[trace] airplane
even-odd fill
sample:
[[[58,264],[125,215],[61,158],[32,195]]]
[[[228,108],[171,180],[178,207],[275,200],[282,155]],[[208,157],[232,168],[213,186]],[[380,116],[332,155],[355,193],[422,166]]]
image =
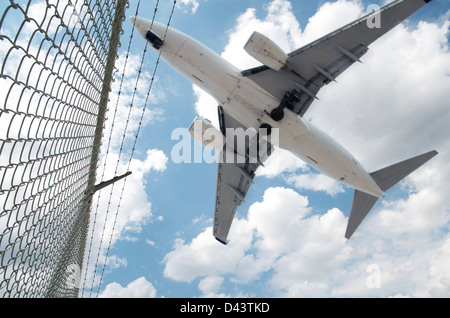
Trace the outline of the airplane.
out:
[[[244,47],[245,51],[263,65],[242,71],[231,64],[215,52],[191,37],[171,27],[140,17],[129,17],[133,26],[163,60],[186,78],[215,98],[217,102],[220,131],[204,118],[196,118],[189,129],[192,137],[206,146],[210,146],[211,139],[201,135],[207,130],[213,131],[215,136],[220,135],[226,137],[218,157],[223,158],[218,163],[216,193],[212,235],[223,244],[227,245],[229,232],[237,209],[242,203],[255,176],[256,169],[262,165],[272,152],[268,150],[266,156],[249,156],[249,145],[266,141],[270,150],[273,145],[289,151],[320,172],[354,189],[354,195],[345,235],[347,239],[351,237],[378,200],[385,197],[386,191],[439,153],[434,150],[370,173],[366,170],[358,160],[333,139],[304,118],[305,113],[317,98],[317,94],[322,87],[335,81],[338,76],[368,52],[368,46],[432,0],[396,0],[365,16],[290,53],[285,53],[278,45],[261,33],[254,32]],[[234,137],[228,138],[229,129],[251,129],[255,133],[247,135],[245,145],[238,147]],[[238,154],[243,160],[225,159],[225,154]],[[370,23],[376,17],[381,18],[381,23],[375,27]],[[195,132],[195,127],[201,127],[201,134]]]

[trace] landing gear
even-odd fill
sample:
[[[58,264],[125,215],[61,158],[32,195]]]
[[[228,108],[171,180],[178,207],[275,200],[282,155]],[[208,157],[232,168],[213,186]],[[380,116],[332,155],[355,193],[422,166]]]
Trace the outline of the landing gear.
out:
[[[282,101],[282,104],[284,104],[286,108],[287,108],[292,111],[294,110],[296,104],[300,102],[301,100],[299,96],[297,95],[299,94],[298,91],[294,90],[291,92],[287,92]]]
[[[299,92],[295,90],[286,93],[281,102],[279,106],[271,111],[270,115],[273,120],[275,121],[279,121],[283,119],[284,115],[284,109],[286,108],[290,110],[290,111],[294,111],[295,107],[300,101]]]
[[[267,136],[271,135],[272,130],[272,126],[266,123],[264,123],[260,125],[259,130],[259,134],[262,136]]]
[[[258,140],[257,147],[257,157],[260,162],[263,162],[268,159],[268,158],[272,153],[274,149],[271,144],[271,140],[270,136],[272,132],[272,126],[266,123],[262,123],[259,128],[257,140]]]
[[[152,31],[148,30],[146,35],[146,39],[152,44],[155,49],[160,50],[162,45],[163,45],[164,41],[160,38],[154,33]]]
[[[284,115],[284,107],[280,105],[280,106],[276,108],[271,111],[270,115],[273,120],[278,122],[279,121],[283,119]]]

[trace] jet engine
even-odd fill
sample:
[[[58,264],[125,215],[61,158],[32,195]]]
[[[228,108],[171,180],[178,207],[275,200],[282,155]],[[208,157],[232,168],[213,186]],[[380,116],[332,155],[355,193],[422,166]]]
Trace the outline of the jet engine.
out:
[[[272,69],[278,71],[285,66],[288,58],[287,54],[276,44],[266,36],[260,33],[255,31],[250,38],[247,43],[244,47],[245,51],[251,56],[263,64]]]
[[[206,147],[219,152],[222,151],[226,141],[226,139],[222,133],[218,129],[214,127],[210,121],[204,118],[199,118],[197,117],[188,129],[189,133],[193,139],[199,142]]]

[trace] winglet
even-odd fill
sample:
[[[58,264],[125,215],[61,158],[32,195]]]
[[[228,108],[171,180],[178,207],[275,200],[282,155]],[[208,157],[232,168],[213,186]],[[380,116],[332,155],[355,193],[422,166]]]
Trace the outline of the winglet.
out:
[[[371,175],[383,191],[386,191],[439,153],[436,151],[432,151],[427,153],[426,153],[398,163],[372,173]],[[351,237],[375,204],[377,202],[378,198],[369,194],[356,190],[355,191],[345,236],[348,240]]]

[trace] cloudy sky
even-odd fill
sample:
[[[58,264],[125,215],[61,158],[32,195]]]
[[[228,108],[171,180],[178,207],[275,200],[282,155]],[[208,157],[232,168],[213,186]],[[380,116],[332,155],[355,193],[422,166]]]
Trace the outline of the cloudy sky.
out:
[[[100,296],[179,297],[450,297],[450,204],[448,200],[450,171],[450,126],[450,101],[449,2],[436,0],[373,45],[361,64],[355,65],[320,92],[319,98],[307,114],[308,118],[342,144],[371,171],[436,148],[441,154],[389,192],[385,200],[379,202],[350,241],[343,238],[354,191],[323,176],[288,153],[280,151],[277,160],[260,170],[244,204],[239,208],[229,236],[230,242],[227,246],[220,245],[211,235],[217,167],[213,164],[176,164],[170,156],[178,138],[171,138],[174,130],[181,127],[187,128],[195,117],[200,115],[216,121],[216,105],[213,99],[162,63],[158,67],[147,106],[143,113],[148,87],[151,82],[156,56],[150,50],[145,56],[136,99],[129,123],[130,138],[142,122],[135,152],[130,165],[133,175],[128,178],[121,202],[106,268],[100,288]],[[251,33],[255,30],[272,37],[287,53],[365,14],[371,4],[382,5],[383,1],[358,1],[354,0],[291,2],[286,0],[258,1],[185,0],[178,2],[171,25],[199,40],[243,70],[259,64],[242,50]],[[134,36],[123,85],[122,106],[118,108],[117,125],[124,125],[137,76],[145,44],[139,36]],[[106,174],[126,170],[126,152],[118,159],[119,137],[113,133]],[[167,23],[173,5],[166,3],[160,5],[156,18],[158,22]],[[140,5],[138,15],[152,19],[155,0]],[[127,49],[131,27],[127,19],[121,50]],[[99,220],[104,218],[100,210],[109,201],[101,195],[99,207]],[[132,1],[127,16],[135,15],[137,1]],[[126,64],[122,50],[118,70]],[[120,81],[115,84],[116,94]]]
[[[450,297],[450,200],[450,151],[450,57],[449,46],[450,6],[448,0],[435,0],[374,44],[362,60],[321,91],[306,117],[342,144],[371,172],[401,160],[435,149],[440,154],[389,192],[384,200],[378,203],[351,239],[346,241],[344,235],[353,194],[352,190],[320,174],[287,152],[277,151],[277,158],[261,169],[243,204],[238,210],[229,237],[230,243],[225,247],[212,237],[212,228],[217,166],[209,163],[176,163],[172,158],[172,149],[179,140],[171,135],[176,129],[188,127],[199,114],[217,123],[217,106],[214,100],[161,61],[153,78],[157,56],[149,49],[144,56],[145,41],[133,31],[129,19],[125,22],[106,126],[98,178],[106,179],[129,170],[134,173],[126,180],[102,191],[93,204],[94,229],[90,228],[85,270],[82,275],[83,297],[274,297]],[[267,35],[288,53],[367,13],[372,4],[382,5],[387,1],[377,0],[299,1],[277,0],[179,0],[170,25],[204,43],[241,69],[259,65],[242,48],[254,30]],[[131,0],[126,14],[152,18],[156,1],[142,1],[137,12],[138,0]],[[170,1],[161,1],[156,16],[157,21],[167,24],[172,8]]]

